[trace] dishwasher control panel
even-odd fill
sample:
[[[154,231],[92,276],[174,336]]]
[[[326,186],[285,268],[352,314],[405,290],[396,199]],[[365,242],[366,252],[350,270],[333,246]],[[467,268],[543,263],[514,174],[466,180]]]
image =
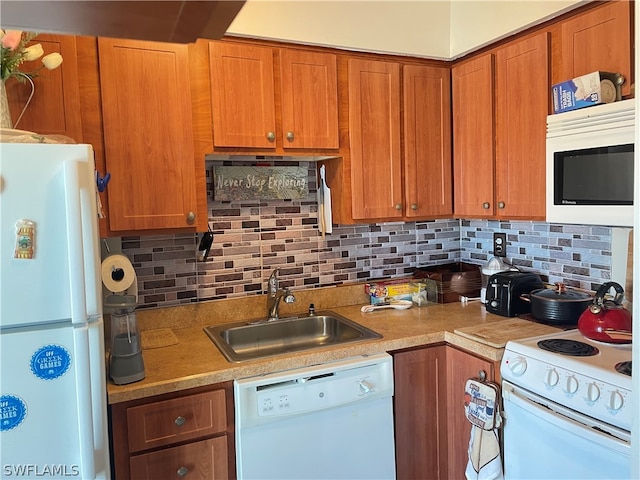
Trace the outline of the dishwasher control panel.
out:
[[[376,386],[378,382],[378,373],[374,371],[369,374],[357,374],[342,376],[337,373],[329,377],[301,379],[290,385],[277,386],[258,393],[258,415],[262,416],[298,413],[327,408],[359,400],[366,396],[373,396],[376,392]]]
[[[250,423],[262,423],[261,419],[266,420],[280,416],[297,415],[366,400],[393,396],[393,379],[392,358],[386,354],[380,354],[283,372],[250,379],[237,380],[235,384],[236,406],[236,415]]]

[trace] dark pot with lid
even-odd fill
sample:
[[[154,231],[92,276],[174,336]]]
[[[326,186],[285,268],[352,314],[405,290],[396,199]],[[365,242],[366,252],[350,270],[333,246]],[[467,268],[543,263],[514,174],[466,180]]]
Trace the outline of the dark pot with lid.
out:
[[[566,285],[557,282],[554,289],[543,289],[533,290],[530,294],[520,297],[531,303],[531,313],[534,318],[542,322],[553,325],[577,325],[580,316],[589,306],[593,301],[593,296],[587,293],[575,290],[566,289]]]
[[[599,288],[591,305],[581,314],[578,324],[578,329],[583,336],[589,339],[608,343],[621,344],[631,343],[632,339],[632,316],[622,305],[624,294],[623,288],[617,282],[609,282],[604,284]],[[616,294],[612,300],[605,299],[605,295],[614,287]]]

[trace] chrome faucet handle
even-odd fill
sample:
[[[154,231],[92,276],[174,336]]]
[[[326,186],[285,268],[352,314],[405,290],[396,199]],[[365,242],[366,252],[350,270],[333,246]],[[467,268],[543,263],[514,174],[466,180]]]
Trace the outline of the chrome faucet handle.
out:
[[[284,302],[288,304],[294,303],[295,301],[295,297],[288,288],[286,288],[284,294]]]

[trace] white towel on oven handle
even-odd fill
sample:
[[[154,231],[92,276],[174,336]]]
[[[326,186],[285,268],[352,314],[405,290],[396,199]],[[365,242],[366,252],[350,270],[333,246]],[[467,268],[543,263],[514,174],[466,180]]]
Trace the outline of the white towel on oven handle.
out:
[[[468,453],[469,458],[465,472],[466,480],[501,480],[504,478],[503,474],[498,433],[497,429],[485,430],[472,424]]]

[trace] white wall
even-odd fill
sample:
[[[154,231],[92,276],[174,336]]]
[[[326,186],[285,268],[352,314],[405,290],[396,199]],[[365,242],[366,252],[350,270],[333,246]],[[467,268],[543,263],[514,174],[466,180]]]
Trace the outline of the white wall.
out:
[[[582,0],[353,0],[346,1],[331,0],[248,0],[228,29],[226,34],[285,41],[297,43],[331,46],[353,50],[400,54],[439,59],[452,59],[502,37],[552,17],[580,4]]]

